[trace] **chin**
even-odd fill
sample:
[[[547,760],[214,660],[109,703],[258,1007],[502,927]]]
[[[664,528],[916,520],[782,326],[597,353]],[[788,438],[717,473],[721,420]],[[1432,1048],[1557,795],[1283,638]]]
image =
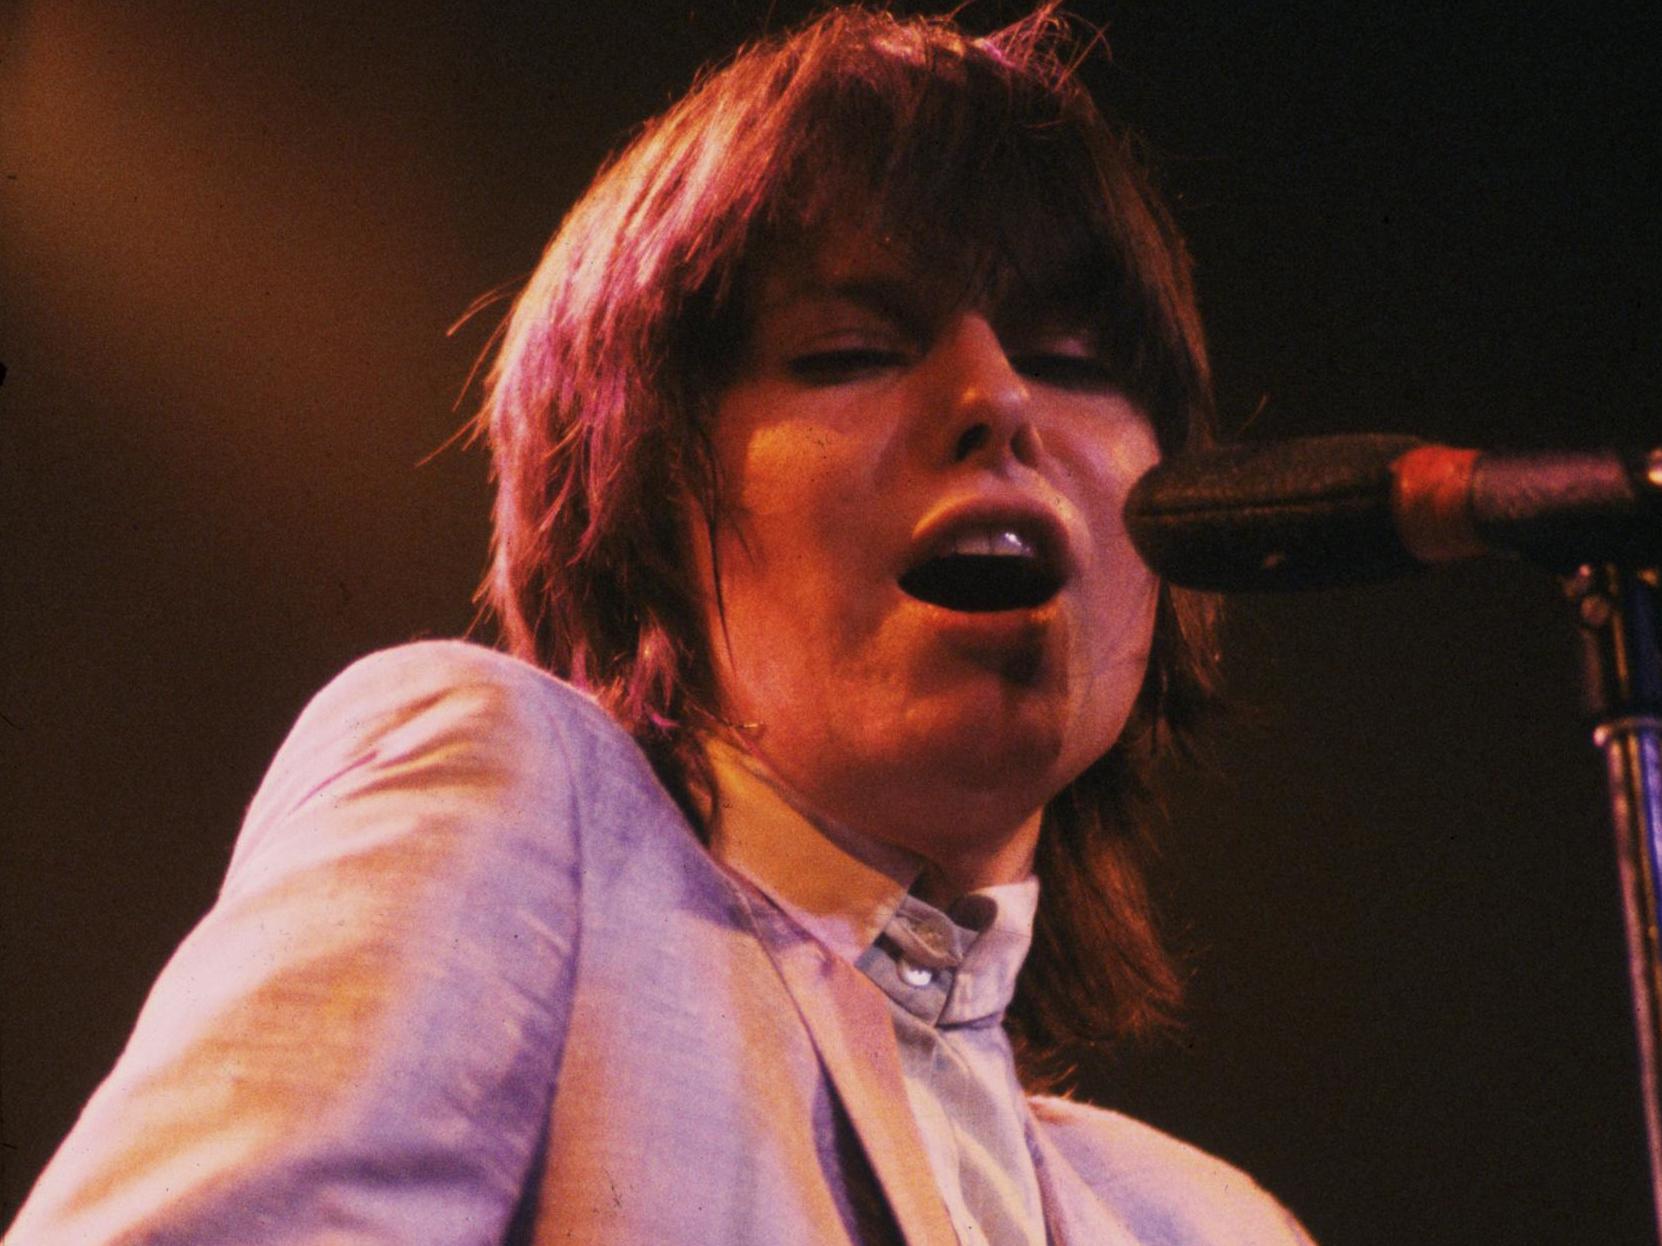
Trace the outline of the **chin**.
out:
[[[1028,811],[1044,803],[1068,781],[1069,738],[1057,716],[1036,706],[1003,704],[995,707],[973,707],[971,711],[954,714],[908,748],[897,749],[897,756],[909,755],[922,786],[975,799],[1025,806]]]

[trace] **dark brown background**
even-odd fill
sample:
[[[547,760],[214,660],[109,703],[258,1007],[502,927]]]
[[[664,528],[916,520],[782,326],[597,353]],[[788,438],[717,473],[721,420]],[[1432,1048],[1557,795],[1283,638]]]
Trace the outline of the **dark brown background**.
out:
[[[432,453],[463,420],[452,406],[496,313],[444,336],[475,295],[521,276],[602,155],[689,82],[696,64],[764,25],[763,3],[488,4],[53,0],[0,11],[0,521],[0,752],[4,857],[0,912],[2,1223],[117,1053],[154,973],[214,895],[243,806],[296,711],[343,664],[371,648],[465,628],[486,539],[485,465],[476,453]],[[1182,1041],[1086,1072],[1092,1092],[1241,1163],[1292,1204],[1325,1243],[1641,1243],[1649,1223],[1618,917],[1597,765],[1578,717],[1576,644],[1551,581],[1515,565],[1487,565],[1366,591],[1237,603],[1232,634],[1238,714],[1221,729],[1210,770],[1180,778],[1162,880],[1178,934],[1196,951],[1192,1024]],[[1658,12],[1649,4],[1260,4],[1081,3],[1108,30],[1116,61],[1092,77],[1149,134],[1196,250],[1226,413],[1262,437],[1377,428],[1466,443],[1538,445],[1657,435]],[[967,19],[986,28],[1018,8],[982,0]]]

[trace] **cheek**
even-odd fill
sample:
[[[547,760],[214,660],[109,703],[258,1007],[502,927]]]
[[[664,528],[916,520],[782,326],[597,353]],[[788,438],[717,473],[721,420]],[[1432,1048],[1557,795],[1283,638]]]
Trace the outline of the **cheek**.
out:
[[[716,447],[723,476],[724,518],[716,530],[716,563],[712,567],[705,535],[696,542],[705,551],[699,566],[706,594],[706,616],[723,697],[734,711],[766,717],[773,702],[809,699],[831,670],[849,659],[849,647],[871,632],[872,620],[865,616],[872,594],[857,595],[850,586],[858,577],[863,522],[870,523],[870,499],[859,468],[868,456],[855,454],[849,436],[806,420],[731,422]],[[719,599],[714,574],[720,573]]]
[[[832,472],[837,446],[833,433],[811,426],[771,424],[753,428],[740,444],[729,446],[722,458],[732,496],[739,510],[753,521],[777,522],[788,519],[802,507],[805,495],[815,490],[815,482]]]
[[[1114,415],[1100,437],[1096,438],[1097,449],[1095,455],[1100,470],[1107,479],[1109,490],[1115,494],[1116,515],[1131,487],[1140,477],[1159,462],[1160,452],[1155,432],[1149,420],[1134,407],[1120,399]]]
[[[1120,393],[1078,396],[1057,411],[1057,420],[1045,433],[1046,447],[1054,451],[1074,485],[1074,501],[1086,510],[1099,532],[1122,523],[1120,512],[1131,486],[1160,460],[1159,444],[1151,421],[1135,403]]]
[[[1145,681],[1151,652],[1158,591],[1158,582],[1137,563],[1125,568],[1122,576],[1098,600],[1090,625],[1093,640],[1078,653],[1080,698],[1075,702],[1078,726],[1070,752],[1075,771],[1082,770],[1115,745],[1132,713]]]
[[[1159,584],[1132,547],[1123,519],[1123,503],[1133,484],[1160,459],[1153,431],[1141,417],[1130,413],[1103,426],[1101,435],[1084,438],[1076,449],[1075,467],[1081,487],[1081,501],[1092,535],[1092,587],[1083,606],[1090,616],[1080,621],[1091,637],[1078,656],[1086,667],[1084,686],[1095,733],[1111,742],[1118,734],[1142,686],[1151,650]]]
[[[1077,506],[1091,534],[1091,552],[1111,589],[1118,585],[1128,596],[1140,598],[1154,579],[1132,546],[1122,513],[1127,496],[1136,481],[1159,461],[1159,449],[1152,430],[1144,419],[1127,407],[1125,415],[1098,425],[1086,424],[1067,445],[1067,471],[1072,483],[1073,504]]]
[[[764,380],[736,385],[720,403],[710,435],[730,514],[760,535],[802,540],[795,530],[809,528],[802,516],[827,513],[847,504],[851,488],[850,471],[863,449],[834,402],[815,394],[804,394]]]
[[[1126,595],[1132,609],[1128,634],[1140,656],[1139,667],[1145,664],[1151,647],[1159,585],[1158,577],[1146,566],[1132,544],[1123,514],[1126,499],[1135,483],[1159,462],[1160,454],[1153,430],[1146,422],[1139,422],[1133,432],[1120,440],[1114,455],[1116,487],[1113,497],[1110,528],[1114,550],[1112,556],[1126,585]]]
[[[859,486],[847,464],[846,446],[836,434],[813,426],[774,426],[756,429],[742,446],[742,453],[725,463],[728,517],[720,527],[724,589],[754,588],[762,597],[820,594],[829,568],[839,565],[840,545],[848,540],[858,508]]]

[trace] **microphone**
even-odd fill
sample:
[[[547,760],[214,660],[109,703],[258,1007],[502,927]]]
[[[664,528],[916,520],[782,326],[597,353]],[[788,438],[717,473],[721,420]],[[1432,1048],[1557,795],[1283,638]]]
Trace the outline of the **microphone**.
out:
[[[1404,436],[1360,434],[1238,445],[1172,457],[1143,475],[1128,495],[1124,515],[1132,542],[1149,567],[1175,585],[1218,591],[1289,590],[1361,584],[1385,580],[1430,564],[1486,554],[1514,555],[1564,574],[1590,562],[1649,568],[1662,565],[1662,447],[1645,451],[1482,451],[1451,448]]]

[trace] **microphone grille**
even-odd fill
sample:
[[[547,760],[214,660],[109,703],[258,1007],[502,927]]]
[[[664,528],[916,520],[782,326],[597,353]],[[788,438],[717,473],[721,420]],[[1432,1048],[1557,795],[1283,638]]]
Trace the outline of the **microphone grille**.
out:
[[[1402,574],[1418,565],[1397,536],[1391,509],[1392,465],[1402,454],[1424,443],[1409,436],[1358,434],[1228,446],[1172,458],[1155,467],[1135,485],[1128,498],[1124,515],[1133,544],[1150,567],[1174,584],[1215,591],[1290,590],[1376,582]]]

